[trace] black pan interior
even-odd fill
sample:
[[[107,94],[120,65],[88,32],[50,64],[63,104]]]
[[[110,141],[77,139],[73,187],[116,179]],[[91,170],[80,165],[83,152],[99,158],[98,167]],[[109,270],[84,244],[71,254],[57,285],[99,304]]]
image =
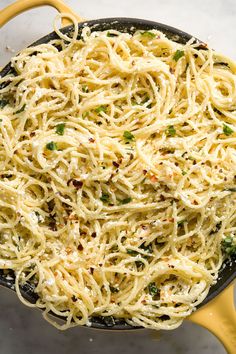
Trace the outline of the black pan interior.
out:
[[[133,33],[137,30],[144,30],[156,29],[161,31],[170,39],[179,43],[184,44],[194,36],[180,30],[161,23],[140,19],[126,18],[104,18],[106,19],[101,19],[83,22],[79,24],[79,36],[81,31],[85,26],[89,26],[92,31],[100,31],[114,29],[123,32]],[[236,259],[227,259],[222,266],[217,283],[212,286],[207,297],[199,306],[200,307],[210,301],[229,285],[232,280],[236,278]],[[93,328],[119,330],[136,329],[139,327],[133,327],[129,325],[122,319],[115,319],[111,317],[93,317],[91,320]],[[14,283],[14,271],[7,272],[0,269],[0,285],[1,285],[10,289],[15,290]],[[37,294],[34,293],[34,289],[31,284],[26,284],[21,288],[22,294],[30,303],[35,303],[37,299]],[[57,33],[53,32],[33,43],[31,46],[42,44],[58,38]],[[13,71],[9,62],[0,73],[0,76],[5,76]],[[68,26],[62,29],[62,33],[70,35],[73,30],[73,26]],[[199,41],[200,45],[203,42]]]

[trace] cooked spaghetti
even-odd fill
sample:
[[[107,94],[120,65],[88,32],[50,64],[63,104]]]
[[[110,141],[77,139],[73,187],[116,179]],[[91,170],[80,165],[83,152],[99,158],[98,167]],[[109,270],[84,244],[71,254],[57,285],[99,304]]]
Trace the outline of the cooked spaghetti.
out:
[[[0,196],[0,269],[15,271],[17,294],[24,303],[44,309],[44,316],[54,323],[48,316],[49,311],[66,319],[61,329],[76,325],[90,325],[93,315],[108,318],[124,318],[129,324],[157,329],[174,329],[206,298],[211,285],[215,282],[226,255],[235,254],[236,208],[235,198],[236,184],[236,66],[233,61],[192,40],[185,45],[174,42],[157,30],[137,31],[131,35],[114,30],[97,32],[85,27],[80,34],[75,23],[73,33],[66,35],[55,28],[59,39],[25,49],[10,61],[14,72],[0,78],[0,133]],[[29,304],[21,295],[21,286],[26,283],[34,284],[38,299],[35,305]]]

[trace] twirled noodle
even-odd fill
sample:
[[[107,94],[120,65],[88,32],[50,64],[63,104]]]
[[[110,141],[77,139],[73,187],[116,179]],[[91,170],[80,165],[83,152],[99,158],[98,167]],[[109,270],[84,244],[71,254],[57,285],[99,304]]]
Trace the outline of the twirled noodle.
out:
[[[137,31],[133,35],[116,31],[92,32],[87,26],[78,37],[78,26],[74,24],[75,31],[66,37],[57,28],[58,40],[25,49],[11,61],[14,72],[0,79],[1,119],[0,163],[1,171],[0,188],[1,268],[14,270],[16,274],[16,290],[22,301],[29,305],[20,293],[20,285],[28,282],[35,285],[35,291],[39,297],[35,306],[43,309],[46,318],[49,311],[65,318],[67,323],[60,328],[89,324],[92,316],[112,316],[116,318],[125,318],[128,323],[156,329],[174,329],[201,303],[216,280],[224,258],[221,248],[223,239],[230,239],[232,251],[236,227],[235,221],[236,129],[236,65],[231,60],[193,41],[183,45],[171,41],[161,32],[153,30],[147,32]]]

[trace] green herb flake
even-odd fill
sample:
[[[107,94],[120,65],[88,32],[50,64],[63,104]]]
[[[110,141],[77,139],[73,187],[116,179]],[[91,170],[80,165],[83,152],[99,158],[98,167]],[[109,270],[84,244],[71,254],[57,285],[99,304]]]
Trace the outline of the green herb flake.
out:
[[[127,204],[131,202],[132,200],[133,199],[129,197],[127,198],[126,198],[120,201],[122,205],[123,204]]]
[[[186,221],[186,220],[183,219],[183,220],[178,221],[177,223],[178,227],[179,227],[183,226]]]
[[[57,144],[54,142],[52,141],[46,144],[46,148],[51,151],[56,150],[58,150]]]
[[[183,176],[187,174],[188,173],[184,170],[182,170],[182,174]]]
[[[148,287],[148,291],[151,296],[153,297],[157,295],[158,295],[159,291],[157,287],[155,282],[150,282],[152,283],[149,283]]]
[[[169,125],[171,126],[168,126],[167,133],[168,135],[173,137],[174,136],[176,135],[176,131],[173,125]]]
[[[107,107],[103,105],[100,106],[95,109],[95,110],[96,113],[100,114],[102,112],[106,112],[107,111]]]
[[[132,256],[137,256],[139,253],[136,251],[132,249],[128,249],[127,248],[126,253]]]
[[[38,211],[34,211],[36,218],[37,216],[38,223],[40,223],[44,220],[43,219],[41,215]]]
[[[236,245],[233,238],[229,236],[230,237],[227,237],[223,240],[221,244],[222,248],[222,251],[227,255],[232,256],[236,256]]]
[[[146,266],[145,265],[142,260],[137,260],[139,261],[135,261],[136,266],[138,269],[142,269]]]
[[[82,112],[82,117],[83,119],[87,117],[88,117],[89,113],[90,112],[84,112],[83,114]]]
[[[107,203],[109,200],[109,195],[105,193],[102,193],[102,197],[101,195],[100,200]]]
[[[236,187],[231,187],[224,189],[224,191],[235,192],[236,192]]]
[[[223,124],[223,133],[227,136],[232,135],[230,134],[234,133],[234,130],[227,125],[225,124]]]
[[[107,33],[107,37],[117,37],[118,35],[114,33],[111,33],[109,30]]]
[[[111,286],[110,285],[110,289],[111,293],[118,293],[119,292],[119,288]]]
[[[89,92],[88,87],[86,85],[82,85],[82,92],[87,93]]]
[[[141,33],[142,35],[142,36],[152,39],[156,37],[156,34],[152,32],[148,31],[145,31]]]
[[[123,136],[126,141],[134,141],[135,140],[135,136],[129,131],[124,131]]]
[[[62,136],[63,134],[64,136],[65,124],[66,123],[61,123],[57,125],[56,128],[56,132],[57,134]]]
[[[9,105],[9,101],[5,100],[6,99],[1,99],[0,102],[0,108],[3,109],[8,103]]]
[[[180,58],[184,56],[184,51],[180,50],[178,50],[174,53],[173,58],[176,62],[180,59]]]
[[[25,110],[26,106],[26,104],[24,104],[20,109],[15,112],[15,114],[17,114],[21,113]]]
[[[220,222],[216,224],[215,229],[217,233],[221,228],[222,226],[222,221],[220,221]]]
[[[150,243],[147,245],[145,245],[145,242],[139,246],[139,248],[149,253],[153,253],[153,251],[152,244]]]

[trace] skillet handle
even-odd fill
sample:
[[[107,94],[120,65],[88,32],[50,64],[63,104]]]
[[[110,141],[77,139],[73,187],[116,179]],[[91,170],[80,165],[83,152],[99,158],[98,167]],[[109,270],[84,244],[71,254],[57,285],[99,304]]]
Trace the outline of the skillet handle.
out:
[[[82,22],[83,20],[80,16],[73,12],[73,10],[69,7],[61,0],[17,0],[16,2],[8,6],[2,10],[0,10],[0,28],[9,21],[16,16],[21,13],[34,8],[43,6],[47,5],[53,7],[58,10],[58,12],[65,14],[69,14],[76,18],[78,22]],[[63,27],[68,25],[71,24],[70,20],[65,17],[62,18],[62,23]]]
[[[189,320],[204,327],[214,334],[222,343],[229,354],[236,354],[236,313],[234,303],[234,284],[232,284],[228,287],[214,299],[191,315],[188,319]]]

